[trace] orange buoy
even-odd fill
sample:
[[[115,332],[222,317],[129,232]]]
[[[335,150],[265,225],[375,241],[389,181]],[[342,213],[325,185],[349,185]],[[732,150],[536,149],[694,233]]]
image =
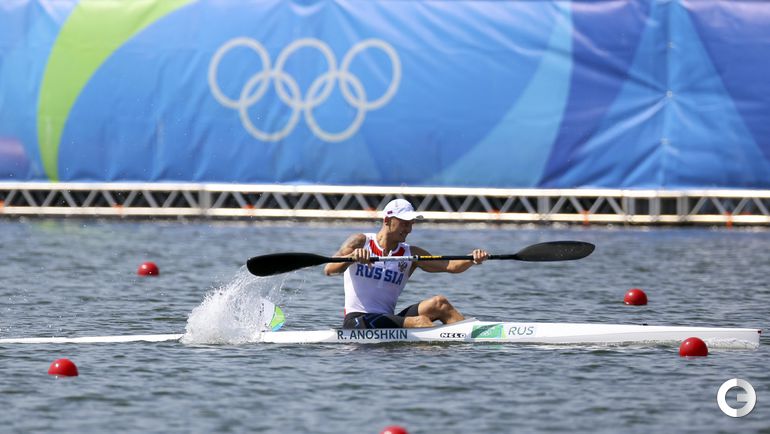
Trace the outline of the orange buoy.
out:
[[[67,377],[79,375],[78,370],[76,366],[73,362],[65,358],[54,360],[50,366],[48,372],[49,375],[62,376],[67,376]]]
[[[137,274],[141,276],[159,276],[159,268],[154,262],[148,261],[141,264],[137,270]]]
[[[708,355],[708,348],[705,342],[701,339],[697,337],[691,337],[684,340],[681,344],[679,350],[679,355],[682,357],[702,357]]]
[[[628,305],[646,305],[648,301],[647,297],[644,291],[638,288],[631,288],[625,295],[624,299],[624,303]]]
[[[392,425],[392,426],[385,427],[381,432],[380,434],[408,434],[407,430],[404,428],[400,426],[396,425]]]

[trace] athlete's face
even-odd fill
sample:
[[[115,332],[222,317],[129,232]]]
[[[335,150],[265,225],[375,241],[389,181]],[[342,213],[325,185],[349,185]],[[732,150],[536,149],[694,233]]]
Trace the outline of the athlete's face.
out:
[[[407,220],[403,220],[393,217],[391,217],[387,223],[391,233],[392,233],[399,242],[404,242],[409,234],[412,230],[413,225],[414,221]]]

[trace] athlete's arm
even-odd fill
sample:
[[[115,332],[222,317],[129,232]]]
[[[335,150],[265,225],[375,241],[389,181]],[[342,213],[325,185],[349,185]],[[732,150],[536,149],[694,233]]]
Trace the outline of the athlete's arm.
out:
[[[419,268],[427,272],[437,272],[462,273],[471,267],[476,264],[480,264],[489,258],[489,253],[481,249],[475,249],[471,254],[474,259],[464,260],[442,260],[418,261],[416,265]],[[421,248],[415,246],[411,246],[412,254],[420,256],[432,256],[428,252]]]
[[[338,257],[352,257],[358,262],[368,262],[369,258],[369,253],[364,247],[367,236],[361,233],[352,235],[347,239],[333,256]],[[342,263],[329,263],[325,265],[324,270],[325,275],[329,276],[343,273],[353,262],[344,262]]]

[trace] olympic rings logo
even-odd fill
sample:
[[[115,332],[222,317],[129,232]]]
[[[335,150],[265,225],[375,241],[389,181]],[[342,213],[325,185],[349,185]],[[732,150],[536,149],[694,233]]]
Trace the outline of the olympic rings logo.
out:
[[[274,142],[282,140],[290,134],[299,122],[300,114],[304,114],[307,125],[316,137],[328,142],[338,142],[346,140],[356,133],[362,125],[367,111],[379,109],[390,101],[397,91],[401,77],[401,64],[398,54],[392,46],[380,39],[368,39],[355,44],[345,55],[339,68],[334,54],[327,44],[315,38],[305,38],[294,41],[281,51],[273,67],[266,48],[256,40],[245,37],[238,37],[228,41],[216,51],[209,64],[208,79],[212,94],[219,103],[228,108],[238,111],[243,127],[254,137],[265,142]],[[237,99],[226,96],[219,85],[218,72],[221,61],[226,54],[236,47],[245,47],[254,51],[261,58],[262,70],[255,73],[245,82]],[[364,86],[360,79],[349,71],[349,67],[358,54],[370,48],[382,50],[388,57],[391,64],[391,81],[383,95],[372,101],[368,100]],[[249,109],[263,98],[272,82],[279,99],[293,110],[284,128],[274,132],[263,131],[256,126],[248,113]],[[318,123],[313,114],[314,110],[326,101],[334,89],[338,81],[343,99],[356,110],[355,117],[349,126],[341,132],[335,133],[325,131]],[[293,53],[302,48],[313,48],[319,51],[327,62],[328,70],[314,79],[303,96],[295,78],[284,70],[287,61]]]

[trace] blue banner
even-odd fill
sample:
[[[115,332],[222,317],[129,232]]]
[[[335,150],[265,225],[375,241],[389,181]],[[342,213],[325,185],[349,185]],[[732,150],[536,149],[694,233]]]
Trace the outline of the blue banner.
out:
[[[100,0],[20,1],[0,3],[0,180],[283,183],[304,184],[577,188],[770,188],[770,43],[770,2],[626,1],[579,2],[531,1],[346,1],[274,0],[213,2],[189,0],[106,2]]]

